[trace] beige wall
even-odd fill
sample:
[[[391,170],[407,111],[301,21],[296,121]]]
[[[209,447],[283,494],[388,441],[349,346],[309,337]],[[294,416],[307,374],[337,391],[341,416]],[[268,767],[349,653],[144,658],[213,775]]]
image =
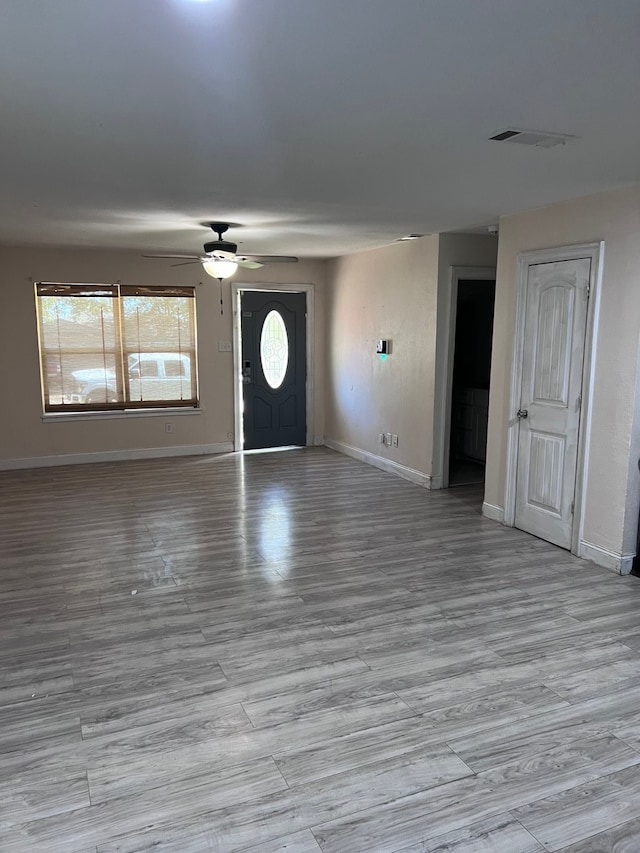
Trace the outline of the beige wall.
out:
[[[584,540],[618,555],[635,552],[639,482],[636,461],[640,452],[640,435],[637,404],[638,344],[640,329],[640,188],[635,187],[503,218],[500,227],[490,402],[487,476],[485,501],[496,506],[504,506],[509,391],[514,329],[517,255],[523,251],[604,240],[605,247],[592,412],[591,450],[587,470],[587,489]]]
[[[327,279],[327,381],[326,436],[330,439],[405,466],[428,477],[432,475],[436,374],[436,340],[439,286],[448,286],[450,265],[495,265],[496,240],[482,235],[435,235],[337,259],[330,264]],[[392,339],[392,353],[385,362],[375,354],[375,341],[380,338]],[[380,431],[399,435],[399,448],[388,448],[377,442]]]
[[[3,413],[0,419],[0,460],[31,459],[63,454],[95,453],[169,447],[199,446],[231,442],[233,435],[233,354],[218,352],[218,340],[232,340],[232,316],[228,283],[224,284],[226,314],[220,315],[218,282],[208,277],[197,265],[172,268],[169,261],[145,259],[134,253],[89,251],[0,248],[0,345],[2,349],[0,392],[3,402]],[[145,284],[203,284],[197,287],[197,304],[200,394],[202,413],[171,416],[84,417],[63,422],[43,421],[42,417],[33,280],[72,282],[115,282]],[[243,271],[234,278],[244,283],[313,283],[315,287],[315,436],[322,436],[324,424],[324,292],[325,261],[303,261],[296,265],[267,266],[255,272]],[[165,432],[164,425],[170,419],[173,425],[172,435]]]
[[[430,475],[434,378],[438,237],[430,237],[342,257],[330,263],[327,278],[327,381],[325,434],[328,438],[388,459]],[[391,339],[391,355],[384,361],[375,353],[375,341],[381,338]],[[392,432],[399,436],[399,448],[386,448],[378,443],[379,432]]]

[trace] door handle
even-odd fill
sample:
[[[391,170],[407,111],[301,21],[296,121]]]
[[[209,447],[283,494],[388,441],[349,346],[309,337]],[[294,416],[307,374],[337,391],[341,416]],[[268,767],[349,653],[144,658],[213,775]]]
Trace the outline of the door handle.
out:
[[[519,409],[516,414],[519,420],[520,419],[524,419],[528,418],[528,410],[524,409]]]

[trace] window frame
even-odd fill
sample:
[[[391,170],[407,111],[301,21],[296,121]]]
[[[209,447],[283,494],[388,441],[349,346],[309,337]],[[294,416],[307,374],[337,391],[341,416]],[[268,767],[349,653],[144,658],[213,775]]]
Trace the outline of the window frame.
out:
[[[62,283],[39,281],[34,283],[38,343],[38,353],[43,417],[58,417],[66,415],[108,414],[115,416],[146,412],[160,414],[164,409],[200,411],[198,364],[197,309],[196,290],[195,286],[96,284]],[[90,294],[108,296],[114,299],[115,365],[116,389],[123,399],[117,402],[84,403],[72,402],[51,403],[46,399],[49,392],[48,362],[52,357],[52,350],[45,348],[41,299],[51,296],[79,296],[90,297]],[[142,297],[181,297],[193,300],[189,315],[189,345],[174,352],[164,345],[158,345],[157,349],[132,352],[124,341],[124,299],[131,296]],[[128,363],[131,356],[139,357],[141,352],[190,357],[191,380],[194,396],[188,399],[148,400],[128,400],[129,390],[129,376]],[[62,370],[61,352],[55,359]]]

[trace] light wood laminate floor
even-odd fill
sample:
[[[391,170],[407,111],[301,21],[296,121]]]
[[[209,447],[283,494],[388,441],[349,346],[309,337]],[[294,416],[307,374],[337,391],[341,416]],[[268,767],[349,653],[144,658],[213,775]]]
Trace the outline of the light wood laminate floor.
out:
[[[640,850],[640,580],[615,576],[521,532],[482,519],[478,487],[433,493],[322,448],[282,453],[154,460],[13,472],[0,475],[0,850],[74,853],[244,851],[255,853],[511,853],[628,853]]]

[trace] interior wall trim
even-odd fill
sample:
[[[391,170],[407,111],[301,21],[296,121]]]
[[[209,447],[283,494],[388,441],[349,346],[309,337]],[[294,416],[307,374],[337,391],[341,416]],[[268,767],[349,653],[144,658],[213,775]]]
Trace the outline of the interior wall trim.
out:
[[[604,568],[609,569],[621,575],[626,575],[630,573],[633,564],[634,554],[619,554],[597,546],[582,539],[579,543],[578,556],[591,561]]]
[[[324,443],[329,448],[387,472],[392,473],[423,487],[428,489],[432,489],[432,480],[431,476],[412,468],[345,443],[325,438]]]
[[[178,456],[201,455],[211,455],[233,452],[233,442],[224,442],[202,445],[190,445],[95,452],[89,453],[66,454],[8,459],[0,459],[0,470],[13,470],[29,468],[48,467],[92,463],[120,461]]]
[[[482,510],[482,515],[489,519],[500,523],[504,523],[504,508],[483,501]]]

